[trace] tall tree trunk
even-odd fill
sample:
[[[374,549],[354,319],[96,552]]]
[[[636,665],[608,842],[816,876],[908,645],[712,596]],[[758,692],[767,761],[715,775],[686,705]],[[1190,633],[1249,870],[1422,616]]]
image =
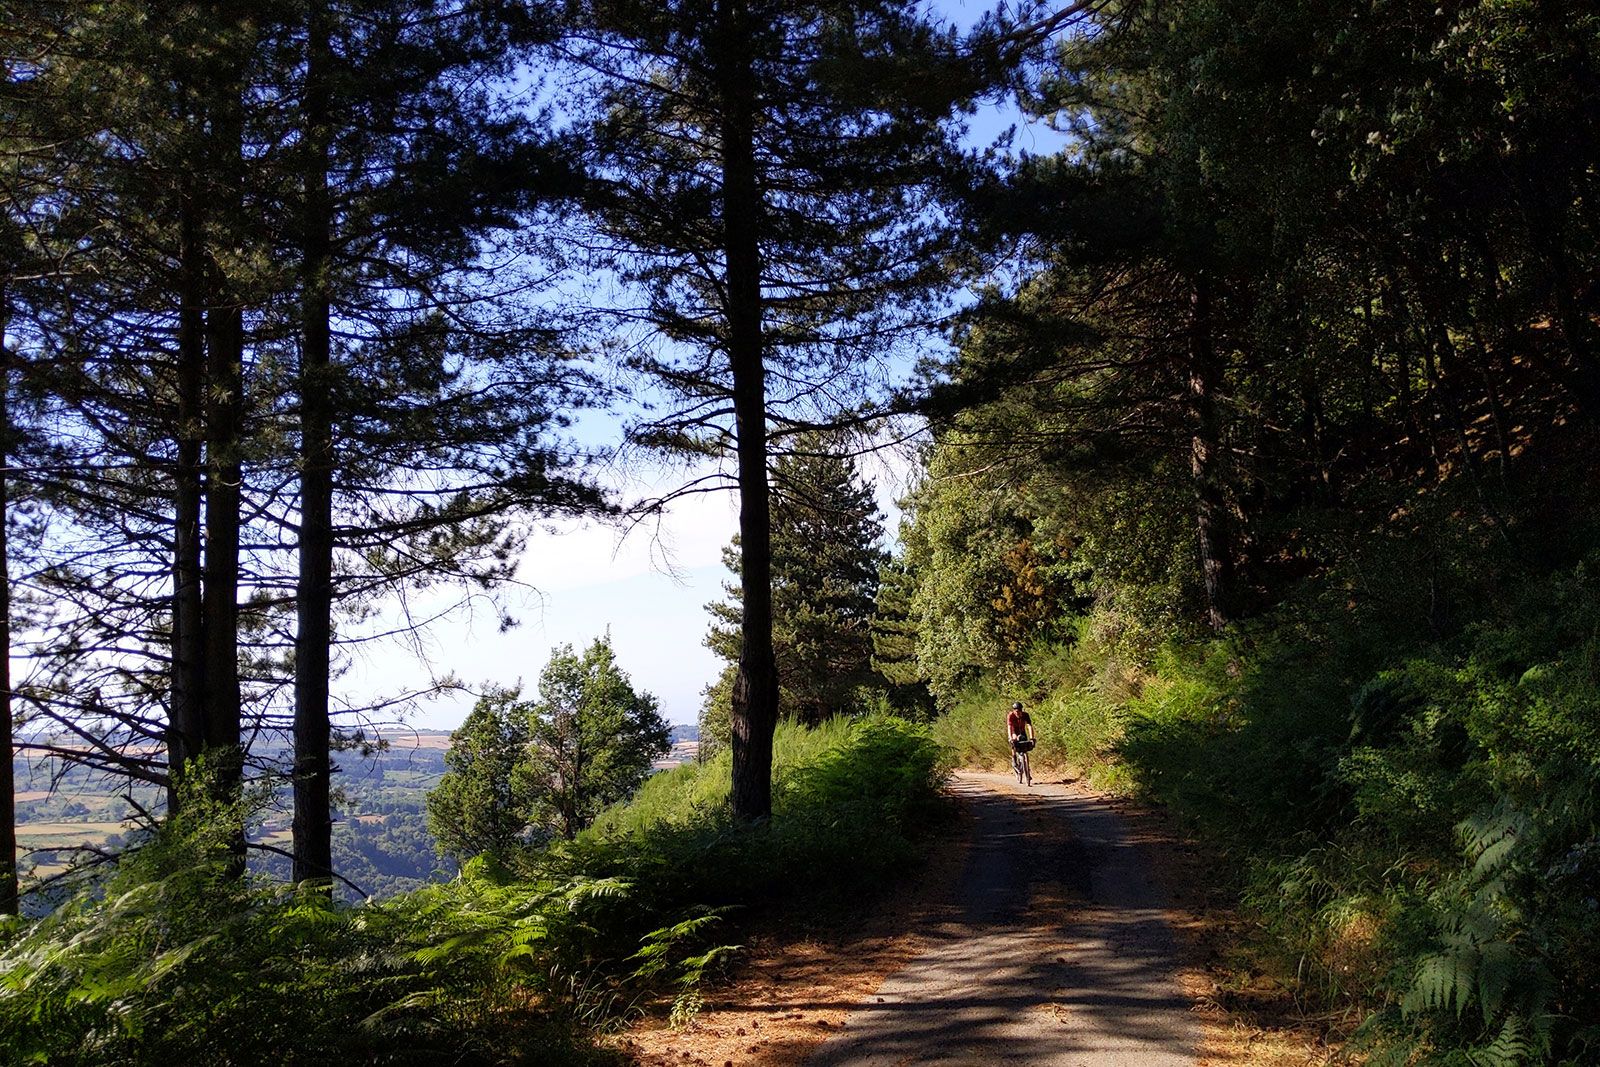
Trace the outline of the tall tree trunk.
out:
[[[0,770],[0,914],[16,915],[20,911],[16,862],[17,848],[15,812],[14,750],[11,690],[9,624],[10,598],[7,532],[9,459],[11,451],[9,408],[10,354],[3,345],[8,316],[4,279],[0,279],[0,757],[5,762]]]
[[[209,271],[211,299],[207,309],[205,550],[203,591],[206,745],[217,798],[232,802],[238,798],[243,776],[240,680],[238,666],[238,601],[242,492],[241,433],[244,346],[243,295],[238,278],[230,277],[225,265],[212,260]],[[223,189],[242,191],[246,171],[242,155],[242,102],[237,90],[224,95],[212,119],[217,176]],[[242,227],[242,196],[231,194],[224,209],[223,232],[232,232]],[[232,843],[234,871],[244,873],[243,827],[239,826]]]
[[[331,388],[330,275],[332,215],[328,191],[329,141],[327,74],[331,58],[327,5],[313,1],[309,15],[305,110],[307,164],[304,179],[305,213],[303,243],[302,351],[299,388],[301,415],[301,487],[295,659],[293,881],[314,883],[331,891],[331,771],[329,695],[332,628],[332,501],[333,445]]]
[[[242,779],[240,678],[238,668],[238,587],[239,583],[242,470],[238,455],[238,395],[242,382],[242,324],[238,307],[212,307],[209,317],[207,443],[203,612],[205,679],[205,744],[216,797],[229,801],[236,800]],[[242,862],[243,846],[242,835],[234,846]]]
[[[1207,605],[1208,620],[1213,630],[1220,631],[1232,621],[1235,578],[1226,499],[1224,495],[1220,460],[1221,434],[1216,399],[1223,377],[1214,346],[1210,283],[1201,277],[1192,285],[1188,361],[1188,395],[1192,425],[1190,445],[1191,471],[1195,494],[1199,554]]]
[[[778,710],[778,681],[772,636],[771,513],[767,471],[767,444],[759,238],[761,201],[757,185],[750,17],[744,0],[722,0],[716,11],[721,38],[719,81],[722,109],[722,171],[728,343],[736,423],[742,603],[741,654],[731,699],[732,803],[735,814],[746,819],[765,818],[771,814],[772,748]]]
[[[206,744],[205,673],[201,524],[205,362],[204,310],[206,299],[197,201],[193,187],[186,183],[180,206],[180,312],[178,338],[176,456],[174,475],[174,506],[171,706],[166,734],[169,767],[168,788],[169,811],[176,811],[181,801],[180,781],[187,764],[201,753]]]

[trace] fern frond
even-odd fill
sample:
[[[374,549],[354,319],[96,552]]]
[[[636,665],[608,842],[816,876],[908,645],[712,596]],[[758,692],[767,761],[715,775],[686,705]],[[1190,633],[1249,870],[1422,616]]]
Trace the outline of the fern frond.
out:
[[[374,1029],[382,1025],[392,1015],[417,1009],[428,1008],[444,999],[446,995],[445,990],[437,988],[412,992],[404,997],[381,1008],[362,1019],[358,1025],[362,1029]]]
[[[1469,949],[1459,949],[1452,952],[1438,953],[1427,956],[1420,961],[1417,973],[1410,988],[1402,1001],[1402,1009],[1408,1016],[1425,1010],[1454,1009],[1458,1015],[1463,1011],[1473,992],[1477,953]]]
[[[682,974],[678,983],[685,987],[693,987],[702,980],[706,971],[723,959],[743,949],[743,945],[724,945],[715,947],[702,954],[685,959],[682,964]]]
[[[628,896],[633,891],[633,881],[626,879],[613,877],[598,879],[575,879],[570,883],[562,894],[562,900],[569,910],[573,910],[590,901],[600,899],[614,899]]]
[[[1518,844],[1528,833],[1532,824],[1530,816],[1508,800],[1503,799],[1490,809],[1476,813],[1457,825],[1457,830],[1468,858],[1474,862],[1472,874],[1474,878],[1484,878],[1500,871],[1515,851]]]
[[[1523,1021],[1516,1016],[1510,1016],[1493,1041],[1486,1045],[1467,1050],[1467,1059],[1476,1067],[1521,1067],[1532,1059],[1536,1052],[1535,1043],[1530,1037]]]
[[[1477,971],[1477,995],[1482,1008],[1485,1025],[1489,1024],[1499,1013],[1505,1001],[1506,995],[1520,976],[1522,960],[1521,955],[1512,944],[1502,941],[1492,941],[1481,946]]]

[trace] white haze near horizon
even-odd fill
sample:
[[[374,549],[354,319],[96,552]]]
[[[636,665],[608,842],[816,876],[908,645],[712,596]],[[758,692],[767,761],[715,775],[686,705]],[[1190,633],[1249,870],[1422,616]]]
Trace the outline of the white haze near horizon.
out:
[[[459,725],[479,693],[491,686],[522,686],[525,696],[534,694],[538,676],[554,648],[569,644],[579,651],[608,632],[619,663],[637,689],[654,694],[667,721],[683,725],[697,721],[703,689],[716,678],[722,663],[702,644],[710,620],[704,605],[725,598],[723,584],[732,578],[720,555],[737,529],[737,496],[727,491],[686,496],[670,504],[661,520],[627,529],[592,519],[549,522],[530,538],[517,570],[518,585],[497,592],[498,603],[518,624],[502,630],[499,613],[486,603],[465,606],[435,620],[412,642],[380,640],[352,647],[348,669],[334,684],[335,693],[354,706],[406,691],[421,691],[448,677],[462,685],[419,701],[403,714],[405,727],[448,731]],[[906,492],[916,461],[904,448],[864,456],[860,470],[874,485],[888,540],[899,526],[896,500]],[[457,589],[410,601],[411,616],[425,618],[461,598]],[[397,607],[363,628],[370,632],[392,628],[403,616]],[[651,495],[636,486],[622,489],[625,500]],[[658,492],[679,484],[664,476],[654,489]]]

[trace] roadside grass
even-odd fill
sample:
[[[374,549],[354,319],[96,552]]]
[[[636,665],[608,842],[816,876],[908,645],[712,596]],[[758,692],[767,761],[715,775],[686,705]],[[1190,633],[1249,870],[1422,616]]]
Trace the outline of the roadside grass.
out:
[[[566,870],[634,879],[662,910],[691,903],[713,907],[756,907],[801,899],[806,905],[823,907],[890,880],[915,859],[920,828],[942,808],[939,793],[948,766],[926,727],[887,716],[856,720],[838,719],[810,729],[785,722],[774,740],[773,819],[751,826],[734,819],[728,804],[731,786],[731,753],[721,752],[705,763],[685,765],[652,777],[631,801],[607,811],[573,843],[555,846],[542,861]]]

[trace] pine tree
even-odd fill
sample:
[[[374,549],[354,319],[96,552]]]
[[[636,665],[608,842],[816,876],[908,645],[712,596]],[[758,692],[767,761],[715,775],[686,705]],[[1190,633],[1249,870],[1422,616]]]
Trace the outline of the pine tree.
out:
[[[295,880],[326,879],[331,861],[331,720],[329,684],[335,647],[334,610],[347,589],[384,583],[384,560],[398,561],[401,580],[432,580],[453,575],[477,582],[508,574],[514,517],[523,512],[582,511],[600,507],[599,495],[565,474],[545,435],[562,421],[553,409],[578,383],[550,353],[552,328],[523,303],[484,296],[481,290],[513,291],[517,272],[502,269],[493,288],[472,275],[486,241],[501,239],[572,181],[558,151],[531,121],[506,114],[482,85],[507,76],[531,37],[547,31],[531,13],[514,7],[459,7],[430,0],[382,5],[311,0],[290,38],[301,101],[290,203],[301,221],[291,253],[299,262],[298,471],[300,485],[295,603]]]
[[[932,696],[916,655],[918,621],[914,612],[915,578],[902,557],[886,559],[880,569],[876,596],[870,630],[872,642],[871,666],[884,685],[889,704],[902,714],[914,718],[930,718],[935,710]]]
[[[872,620],[883,559],[881,521],[870,484],[861,479],[852,460],[814,433],[795,439],[799,451],[785,453],[775,464],[773,482],[773,640],[779,673],[781,714],[811,725],[853,709],[862,691],[879,682],[872,665]],[[708,606],[715,620],[706,645],[731,664],[736,662],[742,603],[739,586],[729,585],[729,601]],[[738,543],[724,550],[725,563],[738,574]]]
[[[243,732],[283,729],[292,670],[302,744],[299,875],[326,879],[331,764],[328,684],[341,640],[331,615],[371,613],[375,599],[399,587],[460,581],[475,592],[512,572],[523,515],[600,506],[554,446],[565,408],[582,404],[582,381],[560,359],[557,325],[532,305],[521,272],[481,258],[498,241],[503,248],[549,188],[572,183],[571,170],[525,119],[503,113],[490,87],[514,65],[535,20],[518,7],[419,3],[411,5],[58,5],[31,12],[21,50],[32,65],[21,100],[52,192],[30,232],[56,276],[23,306],[28,389],[48,398],[59,443],[51,511],[61,527],[34,572],[48,608],[28,631],[40,675],[28,703],[78,740],[56,754],[169,787],[204,748],[220,749],[218,789],[232,791],[244,772]],[[532,262],[535,242],[518,235],[517,257]]]
[[[671,414],[638,429],[642,443],[732,458],[740,497],[740,648],[732,701],[733,804],[743,818],[770,815],[772,739],[780,700],[773,634],[771,511],[767,478],[772,439],[804,425],[833,419],[883,388],[883,370],[897,344],[932,315],[919,301],[947,277],[950,261],[928,197],[950,153],[944,121],[953,107],[953,37],[928,24],[917,5],[895,2],[801,4],[782,0],[674,0],[581,4],[564,56],[592,82],[597,243],[644,296],[628,320],[650,323],[662,341],[635,360],[681,401]]]
[[[213,748],[214,788],[231,794],[242,775],[237,603],[244,574],[239,553],[246,492],[244,423],[253,401],[245,338],[256,328],[273,268],[267,261],[265,220],[249,211],[258,186],[246,180],[246,154],[257,148],[245,121],[246,86],[260,75],[258,41],[272,20],[252,6],[110,5],[46,7],[27,20],[20,42],[29,74],[18,96],[28,137],[53,147],[45,166],[50,193],[29,234],[51,283],[36,286],[19,329],[30,389],[50,397],[59,459],[49,490],[69,536],[37,570],[56,596],[55,612],[33,630],[60,635],[60,675],[47,711],[86,741],[85,760],[171,784],[189,760]],[[133,749],[150,737],[161,740],[172,756],[162,771]],[[105,677],[106,684],[71,685],[79,672]],[[158,592],[163,571],[173,588]]]

